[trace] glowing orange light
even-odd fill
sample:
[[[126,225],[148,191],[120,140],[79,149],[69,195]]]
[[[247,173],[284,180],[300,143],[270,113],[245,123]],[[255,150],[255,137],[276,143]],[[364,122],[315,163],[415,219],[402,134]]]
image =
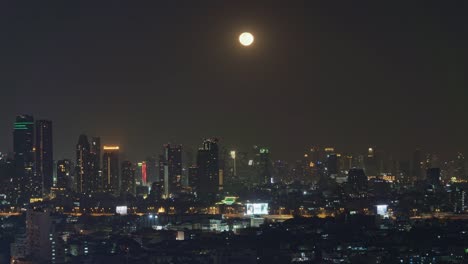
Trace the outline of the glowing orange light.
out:
[[[121,148],[118,146],[104,146],[103,149],[106,150],[118,150]]]

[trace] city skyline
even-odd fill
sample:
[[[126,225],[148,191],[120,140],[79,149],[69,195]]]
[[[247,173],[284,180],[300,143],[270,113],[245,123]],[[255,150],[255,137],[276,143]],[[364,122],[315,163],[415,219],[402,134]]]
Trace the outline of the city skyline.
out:
[[[467,71],[465,43],[466,27],[463,8],[447,5],[406,3],[405,8],[379,3],[363,6],[348,4],[337,5],[296,1],[289,6],[257,3],[189,4],[183,5],[150,3],[143,7],[130,4],[93,5],[64,3],[54,6],[14,3],[3,4],[0,14],[4,22],[0,26],[6,37],[0,44],[2,75],[1,79],[0,130],[0,151],[12,151],[12,144],[7,139],[16,115],[24,113],[55,121],[56,156],[72,158],[74,139],[80,134],[99,135],[109,143],[125,146],[130,159],[142,159],[167,142],[193,146],[202,138],[214,136],[221,138],[226,145],[247,148],[255,144],[269,146],[276,158],[293,160],[311,145],[331,145],[356,152],[361,146],[374,145],[404,155],[417,147],[448,154],[468,150],[467,140],[468,126],[463,121],[468,109],[464,103],[466,82],[463,73]],[[256,36],[254,44],[246,49],[237,43],[238,34],[248,30]]]

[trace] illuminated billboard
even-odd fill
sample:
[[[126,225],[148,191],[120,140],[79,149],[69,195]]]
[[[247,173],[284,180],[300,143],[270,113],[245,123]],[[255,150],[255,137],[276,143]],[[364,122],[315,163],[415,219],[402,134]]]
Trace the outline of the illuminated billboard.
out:
[[[116,213],[120,215],[127,215],[127,206],[116,206]]]
[[[388,217],[388,205],[383,204],[381,205],[376,205],[377,209],[377,214],[383,217]]]
[[[246,215],[267,215],[268,213],[268,203],[246,203]]]

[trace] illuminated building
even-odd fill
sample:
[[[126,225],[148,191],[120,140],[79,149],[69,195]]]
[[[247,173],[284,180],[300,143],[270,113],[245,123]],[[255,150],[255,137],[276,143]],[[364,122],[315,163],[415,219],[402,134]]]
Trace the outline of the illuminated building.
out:
[[[182,145],[175,145],[171,146],[170,144],[163,145],[164,161],[165,170],[164,173],[164,187],[169,190],[165,190],[166,193],[176,193],[177,189],[181,187],[182,173]]]
[[[122,170],[121,177],[121,193],[124,194],[130,194],[135,195],[135,169],[130,161],[123,161],[121,165],[121,172]]]
[[[53,185],[53,149],[52,126],[52,122],[47,120],[36,120],[35,149],[35,178],[37,179],[36,184],[41,187],[41,194],[49,193],[51,188]]]
[[[57,227],[56,220],[48,211],[35,211],[28,209],[26,216],[26,237],[28,250],[31,254],[31,257],[34,261],[34,263],[64,263],[65,252],[63,240],[60,232],[57,232],[56,227]]]
[[[194,187],[198,190],[197,194],[202,195],[210,195],[217,194],[219,190],[219,154],[218,139],[205,139],[202,148],[198,149],[197,162],[199,182],[199,185]]]
[[[76,149],[76,191],[81,194],[90,193],[92,190],[91,174],[92,175],[91,171],[90,146],[88,139],[86,135],[80,135]]]
[[[71,161],[66,159],[62,160],[57,161],[57,178],[56,187],[60,189],[68,189],[70,185],[71,169]]]
[[[257,159],[258,157],[257,161],[259,181],[260,184],[266,184],[271,183],[272,179],[272,163],[270,159],[270,152],[268,148],[258,148]]]
[[[369,176],[375,176],[375,178],[378,174],[378,163],[377,158],[375,154],[375,148],[371,147],[367,149],[369,150],[368,151],[367,155],[364,159],[365,173]]]
[[[109,193],[116,195],[120,193],[119,170],[119,146],[104,146],[103,149],[103,191]]]
[[[141,176],[142,183],[143,185],[147,185],[147,164],[146,162],[142,162],[141,170],[142,176],[141,174],[142,178]]]
[[[90,152],[90,156],[89,160],[90,164],[90,191],[93,192],[97,192],[101,189],[102,179],[100,178],[101,160],[101,141],[99,137],[93,137],[91,141]]]
[[[34,161],[35,157],[34,152],[34,120],[32,116],[26,115],[20,115],[16,117],[16,121],[14,124],[13,139],[15,174],[15,188],[17,191],[15,195],[23,201],[28,201],[32,195],[39,196],[39,186],[34,185],[33,179],[34,175]]]

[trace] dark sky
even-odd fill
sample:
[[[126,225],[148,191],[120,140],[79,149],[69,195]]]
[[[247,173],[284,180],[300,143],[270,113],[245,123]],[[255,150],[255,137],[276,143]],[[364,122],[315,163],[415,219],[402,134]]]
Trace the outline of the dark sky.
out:
[[[437,5],[424,1],[371,1],[367,3],[352,1],[284,1],[280,2],[230,1],[58,1],[1,1],[0,6],[0,151],[12,150],[12,124],[17,113],[32,113],[36,118],[51,119],[54,123],[56,159],[65,157],[74,158],[74,148],[80,133],[102,136],[104,142],[120,144],[130,158],[139,160],[150,154],[159,154],[162,143],[175,142],[196,149],[204,137],[217,136],[225,146],[246,149],[255,144],[270,146],[275,158],[295,159],[312,144],[331,145],[345,151],[362,151],[370,144],[404,155],[420,145],[428,150],[449,153],[468,150],[468,83],[466,75],[468,71],[468,10],[463,1],[438,1]],[[236,38],[242,31],[251,31],[257,39],[254,46],[246,48],[240,46]]]

